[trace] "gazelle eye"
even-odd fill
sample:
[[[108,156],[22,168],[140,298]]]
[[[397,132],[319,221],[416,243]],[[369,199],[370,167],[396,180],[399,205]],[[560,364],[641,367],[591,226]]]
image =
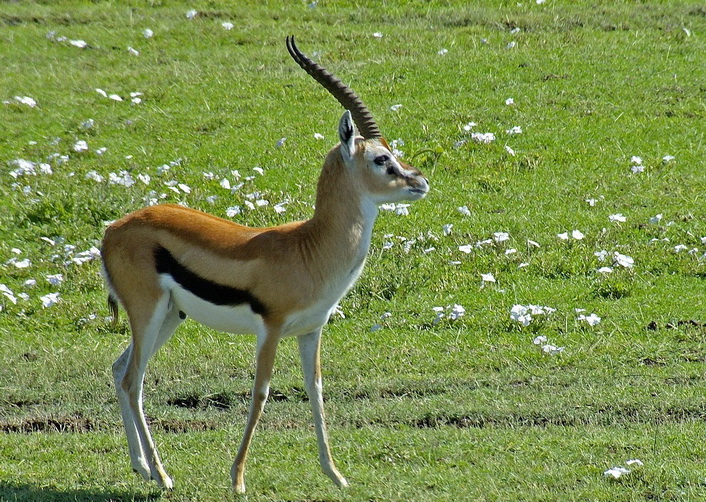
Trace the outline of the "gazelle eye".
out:
[[[377,156],[374,160],[374,163],[379,166],[382,166],[390,160],[390,157],[387,155],[379,155],[381,156]]]

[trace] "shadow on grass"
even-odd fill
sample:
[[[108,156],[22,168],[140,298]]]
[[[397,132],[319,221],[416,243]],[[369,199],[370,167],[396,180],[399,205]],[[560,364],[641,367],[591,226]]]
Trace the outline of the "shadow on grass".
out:
[[[92,489],[63,490],[53,487],[27,483],[8,482],[0,480],[0,501],[35,502],[61,502],[65,501],[78,502],[116,502],[129,501],[140,502],[155,501],[161,499],[161,493],[152,493],[148,494],[136,493],[114,489],[101,490],[100,488]]]

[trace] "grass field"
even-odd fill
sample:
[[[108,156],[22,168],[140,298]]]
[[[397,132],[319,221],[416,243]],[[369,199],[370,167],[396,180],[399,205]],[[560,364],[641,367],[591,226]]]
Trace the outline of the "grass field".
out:
[[[556,1],[304,1],[86,2],[0,2],[0,445],[0,501],[231,500],[229,470],[243,429],[253,372],[254,337],[227,335],[187,322],[152,362],[147,374],[145,407],[163,459],[177,486],[167,495],[132,473],[109,368],[130,336],[124,317],[116,331],[109,322],[97,251],[105,223],[152,202],[177,202],[250,225],[271,225],[310,217],[322,158],[335,143],[341,108],[288,57],[283,38],[294,33],[301,49],[349,83],[375,113],[384,135],[428,176],[433,190],[424,201],[380,213],[366,270],[325,330],[323,346],[324,391],[334,456],[352,487],[340,492],[319,472],[314,434],[293,340],[283,340],[276,364],[272,394],[254,441],[247,472],[248,500],[558,500],[706,500],[706,203],[706,10],[701,2]],[[603,473],[614,466],[631,470],[616,480]]]

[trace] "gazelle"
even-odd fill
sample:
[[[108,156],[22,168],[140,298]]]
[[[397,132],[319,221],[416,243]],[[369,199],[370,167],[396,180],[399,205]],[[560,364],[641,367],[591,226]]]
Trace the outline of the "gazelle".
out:
[[[270,228],[250,228],[204,213],[177,205],[156,205],[131,213],[107,227],[102,246],[103,269],[109,291],[109,304],[116,319],[119,302],[128,313],[132,342],[112,366],[133,469],[147,479],[153,478],[165,490],[174,486],[160,460],[146,422],[142,403],[143,383],[147,362],[188,316],[205,325],[225,332],[255,334],[257,338],[255,375],[251,403],[242,441],[230,473],[234,490],[242,494],[245,490],[244,471],[248,448],[266,401],[278,342],[284,337],[296,336],[307,390],[311,404],[322,470],[341,488],[348,484],[337,469],[331,456],[324,416],[320,364],[320,340],[322,329],[335,306],[361,273],[370,244],[373,224],[381,203],[423,199],[430,187],[420,171],[395,159],[366,106],[350,88],[299,51],[292,36],[287,38],[287,47],[294,60],[336,98],[346,108],[338,127],[340,143],[327,154],[318,183],[314,215],[311,219]],[[362,136],[356,137],[356,125]]]

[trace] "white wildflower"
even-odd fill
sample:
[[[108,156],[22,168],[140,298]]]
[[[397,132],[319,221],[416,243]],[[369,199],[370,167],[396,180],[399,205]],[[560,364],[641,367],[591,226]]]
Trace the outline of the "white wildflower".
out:
[[[556,355],[564,351],[566,347],[558,347],[554,345],[550,344],[546,344],[542,346],[542,351],[547,354],[552,355]]]
[[[519,304],[515,304],[511,309],[510,314],[510,318],[514,321],[518,322],[524,326],[528,326],[532,319],[527,307]]]
[[[73,150],[77,152],[83,152],[88,151],[88,145],[86,141],[84,140],[78,140],[73,146]]]
[[[396,105],[392,105],[390,108],[391,111],[398,111],[404,106],[401,104],[394,104]]]
[[[465,315],[465,309],[462,305],[455,304],[451,309],[451,311],[448,316],[450,320],[456,320],[461,317]]]
[[[467,206],[462,206],[457,208],[457,209],[462,215],[466,216],[470,216],[471,214],[471,212]]]
[[[608,478],[617,479],[626,474],[630,473],[629,469],[622,467],[612,467],[604,472],[604,476]]]
[[[496,232],[493,234],[493,238],[496,243],[499,243],[504,242],[510,239],[509,233],[505,232]]]
[[[85,176],[85,179],[94,181],[100,183],[104,181],[104,178],[99,174],[96,171],[92,170],[93,171],[89,171]]]
[[[77,253],[70,261],[77,265],[82,265],[88,262],[100,259],[100,250],[93,245],[89,250]]]
[[[519,126],[514,126],[510,129],[506,130],[506,133],[509,135],[514,135],[521,134],[522,132],[522,128]]]
[[[616,213],[618,214],[609,215],[609,221],[614,222],[626,222],[626,217],[620,213]]]
[[[485,282],[492,283],[496,283],[496,279],[492,273],[484,273],[486,274],[481,273],[482,284],[487,283]]]
[[[594,313],[591,314],[587,316],[583,315],[583,314],[578,316],[578,320],[580,321],[584,321],[591,326],[595,326],[601,322],[601,318]]]
[[[32,98],[28,96],[15,96],[14,99],[19,103],[31,107],[29,108],[33,108],[37,106],[37,101]]]
[[[137,50],[130,46],[129,45],[127,49],[129,54],[135,56],[139,56],[140,53]]]
[[[14,304],[17,304],[17,299],[13,291],[8,287],[4,284],[0,284],[0,293],[2,293],[8,300]]]
[[[47,281],[52,285],[56,286],[61,284],[62,283],[64,279],[63,274],[50,274],[46,276]]]
[[[192,10],[187,11],[186,15],[187,19],[193,19],[198,15],[198,11],[194,9],[190,9]]]
[[[59,300],[59,293],[50,293],[39,298],[42,302],[44,308],[48,308],[54,306]]]
[[[144,30],[143,31],[142,33],[144,37],[148,39],[153,37],[154,35],[154,31],[148,28]]]
[[[131,187],[135,184],[135,180],[129,172],[123,170],[117,174],[113,172],[109,173],[109,183],[114,184],[121,185],[127,187]]]
[[[624,255],[618,252],[614,252],[613,256],[614,258],[614,263],[623,267],[628,268],[632,268],[634,264],[634,260],[631,256]]]
[[[505,105],[510,106],[515,104],[514,99],[512,97],[505,99]]]
[[[471,133],[471,139],[477,143],[484,144],[488,144],[494,141],[495,137],[494,133],[489,132],[487,133]]]
[[[21,269],[29,268],[31,265],[31,261],[27,258],[26,258],[22,260],[16,260],[13,258],[8,263],[12,262],[12,263],[16,268]]]
[[[234,25],[233,23],[229,22],[224,22],[220,24],[225,30],[229,31],[233,29]]]

